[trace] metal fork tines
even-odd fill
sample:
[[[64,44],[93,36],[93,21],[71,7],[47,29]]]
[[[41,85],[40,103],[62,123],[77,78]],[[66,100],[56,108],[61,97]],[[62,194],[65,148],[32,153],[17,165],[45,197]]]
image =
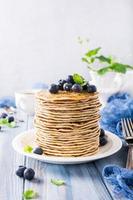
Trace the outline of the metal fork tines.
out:
[[[125,139],[133,139],[133,123],[131,119],[131,118],[127,119],[122,119],[121,121],[122,125],[123,135]]]
[[[128,153],[127,162],[126,167],[132,169],[133,169],[133,120],[132,122],[131,118],[127,118],[129,119],[121,119],[122,128],[123,136],[127,143],[129,148]]]

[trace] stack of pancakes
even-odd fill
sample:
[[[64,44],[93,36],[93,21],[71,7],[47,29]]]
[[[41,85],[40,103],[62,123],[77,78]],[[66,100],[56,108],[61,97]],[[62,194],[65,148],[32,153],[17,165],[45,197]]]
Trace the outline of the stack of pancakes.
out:
[[[60,91],[56,94],[52,94],[48,92],[40,91],[36,96],[35,127],[36,141],[38,145],[43,149],[45,155],[53,156],[72,157],[83,156],[87,156],[92,155],[98,152],[99,144],[99,138],[100,130],[98,122],[100,117],[99,113],[99,109],[101,105],[99,101],[98,94],[97,92],[93,93],[87,93],[85,92],[79,93]]]

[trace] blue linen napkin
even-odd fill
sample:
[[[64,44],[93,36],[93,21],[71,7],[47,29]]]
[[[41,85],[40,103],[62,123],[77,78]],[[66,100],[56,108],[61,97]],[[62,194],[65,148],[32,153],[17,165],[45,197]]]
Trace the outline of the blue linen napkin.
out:
[[[12,107],[16,108],[15,99],[14,97],[10,96],[3,96],[5,97],[1,97],[0,100],[0,108],[8,108]],[[42,82],[37,82],[32,85],[32,89],[47,89],[48,87],[48,85]]]
[[[14,107],[15,108],[16,107],[15,102],[15,98],[11,96],[5,96],[1,98],[0,99],[0,108],[7,108]]]
[[[101,119],[100,124],[103,129],[110,131],[121,137],[122,135],[121,120],[121,118],[129,118],[129,117],[133,119],[133,98],[127,93],[123,93],[119,92],[115,94],[114,94],[108,98],[106,106],[105,106],[101,112]]]
[[[122,137],[122,133],[121,118],[129,118],[129,117],[133,119],[133,99],[128,93],[124,93],[118,92],[109,97],[106,105],[101,112],[101,119],[100,124],[103,129],[110,131],[114,133],[120,137]],[[131,170],[114,165],[108,165],[104,167],[103,172],[102,174],[105,180],[112,185],[113,189],[113,191],[118,197],[121,196],[127,199],[132,200],[133,198],[133,170]]]
[[[108,165],[104,167],[103,172],[102,174],[104,178],[107,182],[113,186],[113,192],[119,196],[124,197],[127,199],[132,200],[133,198],[133,170],[129,170],[125,168],[122,168],[116,165]]]

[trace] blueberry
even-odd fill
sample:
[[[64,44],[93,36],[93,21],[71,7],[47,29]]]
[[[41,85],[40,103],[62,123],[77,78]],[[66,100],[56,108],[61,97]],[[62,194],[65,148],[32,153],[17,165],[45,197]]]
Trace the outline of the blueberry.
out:
[[[84,91],[87,91],[88,86],[89,88],[89,83],[87,82],[86,84],[82,86]]]
[[[100,129],[100,137],[104,137],[105,135],[105,131],[102,129]]]
[[[66,80],[67,84],[68,83],[74,84],[75,83],[73,79],[73,76],[71,75],[69,75]]]
[[[33,153],[41,155],[43,154],[43,152],[42,148],[38,147],[34,149],[33,152]]]
[[[25,169],[24,174],[24,178],[28,180],[32,180],[34,177],[35,173],[33,169],[29,168],[27,169]]]
[[[24,167],[23,165],[19,165],[19,168]]]
[[[97,91],[97,89],[95,85],[89,85],[87,89],[88,93],[92,93]]]
[[[49,91],[49,92],[53,94],[58,93],[59,87],[59,86],[55,84],[51,84]]]
[[[1,116],[1,118],[6,118],[8,116],[7,113],[2,113]]]
[[[72,84],[70,83],[66,83],[63,85],[63,89],[66,91],[71,91],[72,88]]]
[[[63,86],[66,82],[66,80],[61,80],[63,79],[59,80],[58,84],[59,90],[63,90]]]
[[[107,144],[107,138],[105,137],[100,137],[100,146],[105,146],[103,145]]]
[[[8,117],[8,122],[10,123],[14,121],[14,117],[13,116],[9,116],[11,117]]]
[[[18,170],[16,170],[16,175],[20,177],[24,177],[24,172],[26,169],[27,168],[23,166],[19,166]]]
[[[75,92],[79,92],[79,93],[83,91],[81,90],[83,90],[81,85],[77,84],[74,84],[72,87],[72,91]]]

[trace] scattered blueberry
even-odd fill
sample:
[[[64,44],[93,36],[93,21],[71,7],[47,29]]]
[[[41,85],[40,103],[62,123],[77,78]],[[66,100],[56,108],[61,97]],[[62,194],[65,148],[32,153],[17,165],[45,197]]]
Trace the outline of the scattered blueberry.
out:
[[[19,165],[19,168],[24,167],[23,165]]]
[[[70,83],[66,83],[63,85],[63,89],[66,91],[71,91],[72,88],[72,84]]]
[[[74,84],[75,83],[73,79],[73,76],[71,75],[70,74],[66,80],[67,84],[68,83]]]
[[[104,137],[105,136],[105,132],[104,129],[100,129],[100,137]]]
[[[79,92],[79,93],[83,91],[81,90],[83,90],[81,85],[77,84],[74,84],[72,87],[72,91],[75,92]]]
[[[107,144],[107,140],[106,137],[100,137],[100,146],[105,146],[103,145]]]
[[[24,177],[24,172],[26,169],[27,168],[23,166],[19,166],[18,170],[16,171],[16,175],[20,177]]]
[[[89,85],[87,89],[88,93],[92,93],[97,91],[97,89],[95,85]]]
[[[24,178],[28,180],[32,180],[34,177],[35,173],[33,169],[29,168],[27,169],[25,169],[24,174]]]
[[[34,149],[33,153],[41,155],[43,154],[43,152],[42,148],[38,147]]]
[[[58,86],[59,88],[59,90],[63,90],[63,86],[66,82],[66,80],[61,80],[63,79],[59,80]]]
[[[7,113],[2,113],[1,116],[1,118],[6,118],[8,116]]]
[[[49,92],[54,94],[57,93],[58,93],[59,87],[59,86],[55,84],[51,84],[49,91]]]
[[[89,83],[87,82],[86,84],[82,86],[84,91],[88,91],[87,90],[89,86]]]
[[[9,116],[8,119],[9,124],[10,123],[14,121],[14,117],[13,116]]]

